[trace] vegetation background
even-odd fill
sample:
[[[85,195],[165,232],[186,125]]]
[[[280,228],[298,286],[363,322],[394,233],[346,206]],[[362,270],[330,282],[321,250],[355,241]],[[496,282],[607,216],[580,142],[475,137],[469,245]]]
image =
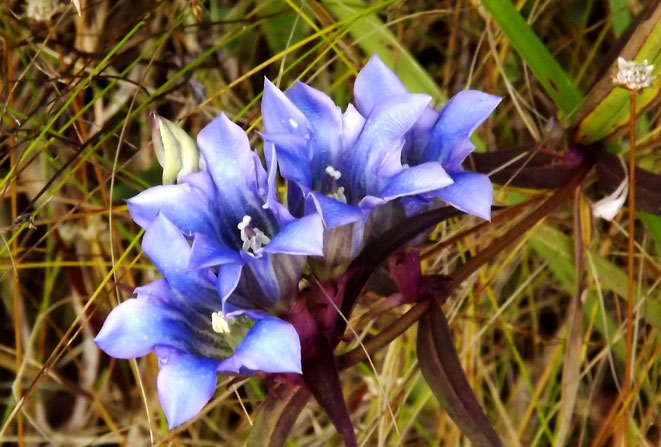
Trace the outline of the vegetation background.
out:
[[[125,199],[160,181],[160,168],[152,151],[149,115],[152,111],[179,123],[193,136],[221,110],[252,133],[260,127],[259,101],[265,75],[284,89],[298,78],[327,92],[343,107],[352,99],[353,78],[372,53],[379,53],[412,90],[431,94],[437,106],[465,87],[505,96],[491,119],[477,130],[479,151],[526,149],[561,155],[567,147],[566,127],[582,96],[601,76],[616,41],[648,3],[640,0],[365,1],[359,0],[235,0],[110,1],[6,0],[0,7],[0,322],[0,443],[24,445],[242,445],[250,429],[251,415],[266,393],[264,381],[222,378],[215,398],[194,421],[168,433],[155,389],[157,364],[153,355],[134,361],[117,361],[104,355],[91,341],[111,308],[131,296],[133,288],[155,278],[155,270],[141,253],[139,228],[129,218]],[[612,410],[622,398],[626,285],[626,211],[611,222],[592,220],[587,225],[585,275],[578,275],[574,257],[574,217],[603,195],[591,174],[576,204],[569,201],[470,279],[446,304],[454,339],[469,381],[506,446],[592,445],[609,439],[615,419]],[[417,365],[414,328],[367,362],[341,373],[346,396],[361,445],[460,446],[469,443],[441,409],[422,378]],[[637,232],[634,389],[629,423],[633,445],[659,445],[661,440],[659,404],[661,329],[659,301],[661,219],[643,214]],[[446,273],[507,229],[514,219],[502,219],[469,235],[452,238],[481,222],[465,215],[440,225],[432,239],[451,242],[432,247],[424,263],[428,272]],[[294,426],[288,446],[340,445],[339,437],[323,412],[312,400]],[[637,120],[637,165],[659,173],[660,110],[654,107]],[[378,332],[406,309],[377,312],[384,298],[371,294],[350,324],[362,336]],[[549,191],[514,187],[505,181],[494,189],[497,204],[514,204],[541,197]],[[516,6],[524,20],[504,34],[502,25]],[[606,144],[611,152],[627,151],[627,141],[616,136]],[[570,83],[552,95],[546,85],[563,75]],[[578,335],[568,336],[572,321],[580,322]],[[534,42],[543,43],[548,55],[535,50]],[[528,53],[512,43],[532,44]]]

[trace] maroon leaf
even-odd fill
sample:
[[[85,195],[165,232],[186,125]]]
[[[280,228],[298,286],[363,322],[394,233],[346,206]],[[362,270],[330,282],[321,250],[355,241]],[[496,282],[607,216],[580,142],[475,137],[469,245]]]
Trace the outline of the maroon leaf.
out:
[[[506,184],[519,187],[538,189],[554,189],[563,186],[575,171],[582,158],[581,154],[577,151],[570,151],[564,154],[558,154],[542,149],[533,149],[529,150],[502,150],[484,153],[472,153],[471,159],[477,172],[489,174],[492,181],[497,184]]]
[[[461,365],[453,343],[447,321],[441,309],[433,303],[429,307],[429,312],[423,316],[419,323],[417,343],[417,352],[421,371],[430,388],[442,407],[467,437],[478,447],[502,447],[502,442],[488,420],[470,386]]]
[[[315,345],[317,350],[315,355],[303,361],[303,379],[317,401],[324,409],[329,416],[336,429],[347,447],[357,447],[354,429],[342,393],[338,370],[336,366],[331,346],[324,337],[319,337]]]
[[[350,276],[347,283],[341,309],[343,315],[349,316],[356,301],[367,281],[378,266],[397,250],[417,237],[422,233],[443,221],[464,213],[452,207],[444,207],[425,212],[408,219],[385,232],[376,240],[365,247],[360,254],[351,264],[348,270]],[[339,319],[337,333],[343,335],[345,327],[344,319]]]
[[[250,434],[246,443],[246,447],[279,447],[283,445],[298,416],[312,395],[305,385],[283,382],[276,385],[272,388],[267,397],[257,410]]]

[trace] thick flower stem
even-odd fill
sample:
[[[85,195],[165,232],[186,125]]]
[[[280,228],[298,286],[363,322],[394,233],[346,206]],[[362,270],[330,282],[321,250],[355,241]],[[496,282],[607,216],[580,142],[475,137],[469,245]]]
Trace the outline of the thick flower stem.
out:
[[[435,299],[446,298],[471,275],[495,256],[520,238],[527,231],[547,216],[568,198],[572,195],[575,189],[582,181],[594,164],[592,158],[586,156],[568,182],[560,188],[539,207],[484,250],[478,253],[456,271],[446,288],[444,297],[436,296]],[[416,304],[406,313],[376,336],[371,338],[358,347],[338,358],[338,367],[342,369],[347,368],[363,360],[367,354],[371,354],[386,346],[404,332],[424,315],[431,301],[427,299]]]

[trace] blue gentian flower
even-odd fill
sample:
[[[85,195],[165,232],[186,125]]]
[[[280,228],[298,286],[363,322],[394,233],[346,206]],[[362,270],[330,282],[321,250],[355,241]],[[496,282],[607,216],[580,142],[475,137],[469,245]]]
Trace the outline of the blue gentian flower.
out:
[[[159,214],[147,229],[142,244],[143,249],[164,277],[134,291],[137,298],[128,299],[112,310],[95,340],[98,346],[108,354],[117,358],[136,358],[154,351],[159,361],[159,372],[157,382],[158,394],[170,428],[177,426],[195,416],[213,396],[217,382],[216,373],[241,374],[249,375],[258,371],[277,373],[301,373],[300,341],[297,332],[291,324],[263,312],[235,310],[225,318],[220,311],[221,301],[216,292],[214,272],[207,268],[190,270],[189,265],[191,254],[189,242],[165,216]]]
[[[269,161],[268,172],[264,169],[257,153],[251,149],[246,133],[224,115],[220,115],[200,131],[197,144],[204,158],[206,169],[181,177],[178,184],[157,186],[148,189],[128,201],[130,215],[142,228],[148,228],[160,213],[167,217],[186,237],[194,238],[189,268],[217,267],[217,288],[224,305],[238,286],[244,298],[240,305],[276,312],[285,308],[288,300],[296,294],[306,255],[321,255],[323,251],[323,225],[317,213],[295,219],[276,198],[274,146],[266,144],[264,149]],[[173,258],[179,254],[173,251]]]
[[[491,114],[502,98],[474,90],[465,90],[452,97],[439,112],[427,106],[406,136],[407,142],[402,152],[402,161],[412,167],[435,161],[439,162],[454,181],[452,184],[422,195],[423,199],[438,198],[465,212],[490,220],[493,188],[488,176],[479,173],[467,172],[461,166],[465,159],[476,147],[469,139],[474,130]],[[355,100],[359,111],[365,115],[369,115],[380,108],[382,104],[409,92],[399,79],[375,54],[357,76],[354,87]]]
[[[391,96],[363,115],[350,104],[344,114],[326,94],[300,82],[296,83],[284,93],[266,79],[262,107],[265,141],[275,145],[280,172],[289,182],[289,204],[299,215],[317,211],[321,215],[326,228],[330,230],[352,224],[353,257],[359,250],[366,220],[376,207],[398,198],[428,192],[451,184],[452,180],[438,162],[423,163],[410,167],[402,166],[401,153],[407,133],[425,110],[431,98],[427,95],[404,93]],[[326,239],[326,260],[331,243],[328,231]]]

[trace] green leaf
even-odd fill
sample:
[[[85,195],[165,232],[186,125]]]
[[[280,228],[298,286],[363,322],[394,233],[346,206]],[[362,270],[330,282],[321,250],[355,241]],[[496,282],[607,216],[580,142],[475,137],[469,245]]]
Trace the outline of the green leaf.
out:
[[[614,33],[616,37],[619,37],[626,29],[632,21],[631,13],[629,9],[628,0],[609,0],[609,2],[611,13],[611,20]]]
[[[462,431],[476,447],[487,447],[502,446],[502,442],[488,420],[471,388],[460,363],[443,310],[433,303],[429,306],[430,310],[419,322],[417,345],[417,353],[421,371],[431,390],[443,408]]]
[[[311,395],[309,390],[303,385],[287,383],[279,383],[270,392],[265,400],[257,410],[250,434],[246,443],[246,447],[278,447],[284,445],[288,435],[298,416],[305,406]]]
[[[284,2],[278,1],[274,1],[264,6],[262,14],[266,16],[270,16],[269,19],[261,22],[261,27],[263,31],[268,45],[272,54],[276,54],[286,49],[293,42],[297,42],[303,39],[309,32],[309,27],[302,19],[298,18],[297,13],[288,8]]]
[[[557,106],[567,117],[571,117],[577,112],[582,100],[582,95],[560,65],[554,58],[536,34],[519,13],[510,0],[482,0],[482,3],[515,49],[530,68],[534,75]]]
[[[575,137],[576,141],[586,144],[601,140],[611,136],[629,123],[630,110],[629,101],[630,96],[629,91],[613,85],[612,79],[617,71],[617,57],[614,57],[609,70],[591,90],[586,97],[578,124]],[[655,67],[653,73],[656,78],[650,87],[644,89],[636,95],[636,108],[637,114],[651,106],[661,90],[661,58],[661,2],[653,10],[649,10],[647,15],[641,20],[619,55],[625,59],[640,62],[646,60]]]

